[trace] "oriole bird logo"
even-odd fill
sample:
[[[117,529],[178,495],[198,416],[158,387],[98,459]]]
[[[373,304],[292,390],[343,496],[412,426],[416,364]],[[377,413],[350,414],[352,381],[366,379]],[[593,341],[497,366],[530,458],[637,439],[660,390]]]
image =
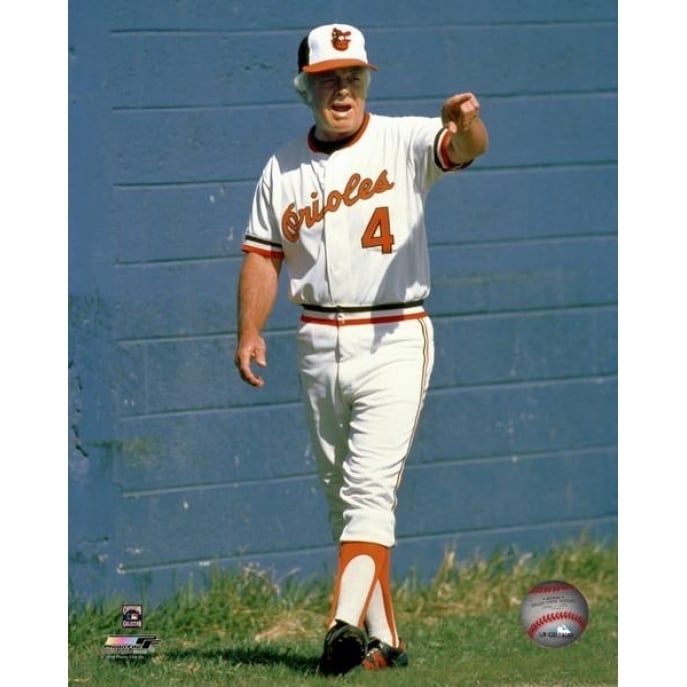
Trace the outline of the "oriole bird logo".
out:
[[[345,32],[336,28],[332,29],[332,45],[336,50],[343,51],[347,50],[349,46],[350,42],[350,31]]]

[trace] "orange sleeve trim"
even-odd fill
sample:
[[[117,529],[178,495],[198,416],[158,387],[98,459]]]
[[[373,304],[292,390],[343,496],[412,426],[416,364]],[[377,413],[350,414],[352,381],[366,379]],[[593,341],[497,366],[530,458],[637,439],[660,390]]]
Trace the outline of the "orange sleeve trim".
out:
[[[448,149],[450,144],[451,136],[450,132],[446,129],[443,129],[439,134],[439,139],[436,147],[437,153],[437,161],[440,167],[445,171],[454,171],[464,169],[472,164],[473,160],[460,163],[456,163],[452,162],[448,154]]]
[[[284,258],[284,253],[278,250],[266,248],[260,248],[253,245],[243,245],[241,250],[246,253],[255,253],[266,257],[282,259]]]

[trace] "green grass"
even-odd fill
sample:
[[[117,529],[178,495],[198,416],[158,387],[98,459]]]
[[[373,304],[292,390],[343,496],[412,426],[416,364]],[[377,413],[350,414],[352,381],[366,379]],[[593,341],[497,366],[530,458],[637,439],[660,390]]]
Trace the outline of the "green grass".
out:
[[[121,602],[117,600],[95,606],[73,605],[69,619],[69,684],[99,687],[142,686],[301,686],[334,683],[423,687],[537,687],[617,685],[617,548],[584,541],[556,548],[540,556],[495,555],[491,560],[456,564],[454,555],[448,554],[432,582],[422,585],[411,577],[395,587],[395,601],[399,631],[409,646],[410,668],[380,672],[352,674],[332,681],[314,675],[323,639],[330,592],[329,581],[305,584],[276,583],[268,573],[252,567],[233,573],[216,573],[205,593],[183,592],[155,608],[146,610],[144,632],[156,634],[163,640],[154,655],[145,661],[106,660],[99,652],[107,635],[121,633]],[[583,592],[589,604],[589,623],[585,633],[569,646],[553,649],[538,646],[527,637],[519,622],[520,603],[529,588],[546,579],[560,579],[573,583]]]

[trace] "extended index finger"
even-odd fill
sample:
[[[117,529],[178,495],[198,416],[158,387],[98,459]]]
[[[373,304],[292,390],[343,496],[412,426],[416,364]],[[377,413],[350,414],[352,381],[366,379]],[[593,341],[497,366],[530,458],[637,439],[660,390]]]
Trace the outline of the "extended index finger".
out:
[[[463,93],[453,95],[447,99],[447,104],[454,105],[459,105],[469,100],[473,97],[473,94],[469,92]]]
[[[469,101],[473,97],[471,93],[463,93],[461,94],[457,94],[447,98],[442,107],[442,118],[445,124],[447,124],[449,120],[453,120],[455,117],[460,115],[463,104]]]

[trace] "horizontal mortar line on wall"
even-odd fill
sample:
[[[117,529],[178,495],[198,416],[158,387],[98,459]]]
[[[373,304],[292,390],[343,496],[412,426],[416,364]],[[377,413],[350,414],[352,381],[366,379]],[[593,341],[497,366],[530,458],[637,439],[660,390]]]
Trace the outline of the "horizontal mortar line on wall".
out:
[[[296,556],[300,554],[307,554],[332,551],[336,551],[336,544],[332,542],[325,545],[315,545],[308,547],[301,547],[290,549],[282,549],[253,551],[221,556],[205,557],[197,557],[185,559],[175,559],[146,564],[136,565],[120,564],[117,569],[119,574],[138,573],[150,571],[157,571],[176,568],[180,566],[196,565],[200,567],[210,567],[216,564],[224,564],[240,562],[250,558],[258,558],[268,556]]]
[[[425,308],[435,324],[442,322],[470,322],[474,320],[505,319],[522,319],[526,317],[534,317],[559,314],[564,315],[570,313],[617,310],[618,306],[617,301],[600,301],[596,303],[578,303],[548,308],[519,308],[511,310],[473,310],[461,312],[432,312],[431,296],[425,303]]]
[[[143,345],[165,343],[189,342],[197,340],[227,339],[235,339],[237,335],[236,329],[223,331],[206,333],[202,332],[198,333],[179,335],[165,335],[140,337],[126,337],[114,340],[115,343],[123,345]],[[270,338],[274,336],[290,335],[295,335],[298,324],[298,318],[295,316],[293,326],[285,327],[270,327],[263,330],[263,336]]]
[[[272,101],[265,103],[254,102],[248,103],[225,103],[221,102],[213,103],[181,103],[159,104],[129,105],[123,104],[111,106],[111,111],[116,114],[127,113],[135,114],[171,112],[205,112],[235,110],[275,108],[293,107],[293,101]]]
[[[440,396],[450,394],[463,394],[479,391],[489,390],[500,391],[521,388],[542,388],[559,386],[563,384],[603,383],[617,380],[618,374],[614,373],[596,373],[598,374],[554,378],[552,377],[527,380],[522,379],[510,381],[503,380],[472,384],[437,387],[430,386],[428,396]],[[207,414],[225,414],[252,412],[276,411],[281,408],[294,408],[302,406],[302,400],[298,398],[290,401],[273,401],[257,404],[237,404],[229,406],[215,406],[203,408],[154,411],[119,417],[121,422],[133,422],[151,419],[174,418],[193,416],[201,416]]]
[[[477,166],[471,167],[467,173],[471,176],[475,174],[486,175],[503,175],[515,172],[523,174],[554,170],[561,173],[570,170],[579,171],[601,169],[617,169],[617,160],[525,164],[519,165],[485,166],[482,159]],[[197,188],[205,188],[219,185],[234,186],[245,186],[254,187],[257,182],[257,176],[247,178],[238,178],[196,179],[184,181],[132,182],[117,182],[112,184],[113,191],[146,192],[152,190],[165,190]]]
[[[283,101],[260,102],[256,101],[242,102],[203,102],[189,103],[113,104],[110,109],[113,114],[140,114],[169,112],[173,113],[194,112],[232,111],[250,109],[294,108],[293,100],[281,100]],[[479,97],[483,104],[483,113],[485,103],[495,103],[501,101],[524,101],[543,98],[554,101],[558,98],[593,97],[617,97],[617,89],[604,88],[583,90],[575,89],[519,91],[511,93],[493,92],[480,92]],[[412,103],[416,106],[426,103],[443,102],[447,94],[415,94],[411,97],[401,98],[397,96],[389,97],[372,95],[368,99],[368,109],[374,114],[376,105],[383,106]]]
[[[588,243],[592,241],[606,241],[618,238],[617,230],[612,232],[563,234],[542,236],[543,235],[521,237],[499,238],[484,240],[470,240],[466,241],[460,240],[429,243],[429,249],[436,248],[485,247],[492,247],[516,245],[537,245],[542,244],[548,246],[557,243]]]
[[[479,31],[487,29],[532,28],[555,28],[559,26],[565,28],[575,27],[590,28],[616,27],[618,22],[617,15],[613,17],[581,20],[577,19],[536,20],[530,19],[488,22],[482,21],[477,22],[463,21],[459,24],[445,23],[439,24],[433,23],[405,25],[394,24],[393,29],[372,24],[366,25],[365,32],[371,35],[409,33],[415,34],[419,31],[437,31],[445,33],[451,31]],[[132,27],[114,27],[108,30],[109,35],[116,38],[125,37],[156,36],[197,36],[204,37],[211,35],[231,37],[237,36],[246,37],[269,37],[279,35],[289,36],[295,32],[307,32],[311,27],[298,25],[288,28],[263,29],[243,28],[239,29],[229,28],[223,29],[211,28],[185,27],[163,28],[150,26]]]
[[[607,160],[592,160],[575,162],[535,163],[524,162],[520,164],[498,165],[486,164],[483,159],[463,174],[476,175],[526,173],[530,172],[547,171],[563,172],[570,170],[617,169],[618,163],[617,158]],[[169,189],[182,188],[204,187],[216,185],[245,185],[256,186],[259,174],[254,177],[229,180],[223,179],[179,180],[141,181],[115,182],[111,185],[113,190],[130,191],[134,190],[147,191],[159,189],[165,190]]]
[[[533,451],[514,451],[506,454],[488,455],[474,455],[450,459],[446,458],[429,462],[413,462],[412,452],[405,469],[406,472],[430,470],[436,467],[450,467],[499,463],[506,461],[513,463],[524,461],[534,461],[549,458],[553,456],[560,457],[569,456],[590,455],[601,452],[612,451],[618,452],[618,443],[605,444],[557,449]]]
[[[150,336],[142,338],[123,338],[114,340],[115,343],[126,347],[134,347],[151,344],[170,343],[185,343],[197,341],[201,342],[225,339],[236,339],[236,331],[229,332],[205,333],[182,335],[175,336],[171,335]],[[291,328],[282,332],[274,332],[277,333],[292,333]]]
[[[593,524],[612,523],[617,521],[618,517],[616,513],[581,518],[549,520],[544,522],[522,523],[497,527],[472,528],[461,530],[451,530],[423,533],[419,535],[398,535],[397,539],[399,543],[424,542],[428,540],[445,539],[449,537],[464,537],[468,535],[475,535],[496,534],[516,532],[523,532],[529,530],[544,530],[563,525],[576,527]]]
[[[110,111],[117,114],[123,113],[194,112],[231,111],[249,109],[294,107],[293,100],[277,100],[268,102],[251,101],[245,102],[164,102],[137,104],[122,103],[111,105]],[[480,92],[479,96],[482,103],[514,100],[523,101],[531,99],[549,99],[577,97],[617,96],[617,88],[591,88],[582,90],[578,89],[543,90],[522,90],[515,92]],[[397,96],[381,96],[373,95],[368,98],[368,108],[374,115],[376,106],[397,105],[395,104],[442,102],[447,94],[429,93],[416,93],[404,99]]]
[[[544,308],[519,308],[515,310],[483,310],[460,313],[432,313],[431,295],[425,302],[425,307],[429,315],[435,323],[441,321],[465,321],[495,319],[519,319],[523,317],[581,313],[597,311],[617,311],[617,301],[602,301],[591,303],[582,303]],[[236,329],[222,331],[172,335],[148,335],[144,337],[125,337],[113,339],[115,343],[126,346],[141,346],[165,343],[191,342],[196,340],[229,339],[235,339],[237,334]],[[271,326],[265,330],[264,334],[268,337],[290,335],[295,335],[298,324],[297,320],[298,306],[294,305],[293,310],[296,315],[292,325],[281,327]]]
[[[530,19],[487,22],[482,21],[473,23],[467,20],[458,24],[432,24],[394,27],[393,29],[383,27],[377,28],[372,26],[366,30],[378,33],[387,33],[395,35],[400,31],[416,33],[420,30],[431,30],[444,31],[449,28],[478,30],[496,28],[503,29],[515,26],[519,29],[530,27],[537,28],[543,27],[548,28],[559,26],[569,27],[576,26],[587,28],[601,26],[617,26],[617,16],[593,19],[574,19],[536,20]]]
[[[263,412],[266,410],[277,410],[286,408],[303,407],[301,398],[290,401],[269,401],[262,403],[242,404],[238,404],[230,406],[216,406],[198,409],[182,409],[155,411],[150,411],[142,414],[119,417],[119,421],[124,422],[138,421],[150,419],[175,418],[206,415],[227,414],[251,412]],[[297,386],[297,380],[293,381]]]
[[[517,386],[555,386],[562,384],[581,382],[595,382],[599,383],[617,379],[617,371],[610,372],[597,372],[589,374],[537,377],[525,379],[521,377],[513,381],[505,379],[495,380],[484,382],[473,382],[465,383],[455,382],[449,385],[431,384],[428,393],[431,395],[448,391],[458,394],[469,393],[480,390],[499,389],[503,390]]]
[[[116,191],[145,191],[161,189],[165,190],[170,189],[177,189],[202,188],[211,187],[219,185],[224,186],[254,186],[258,179],[252,177],[243,179],[229,179],[225,178],[211,179],[197,179],[186,181],[162,182],[126,182],[122,183],[118,182],[112,185],[112,189]]]
[[[433,321],[466,321],[496,319],[520,319],[524,316],[529,317],[545,316],[555,314],[566,314],[585,313],[599,311],[617,311],[617,301],[542,308],[521,308],[517,310],[503,310],[481,311],[459,314],[453,314],[431,313],[431,295],[424,304]],[[235,339],[237,334],[236,329],[224,331],[173,335],[165,335],[138,337],[126,337],[114,339],[114,343],[126,346],[143,346],[153,344],[187,342],[220,339]],[[297,327],[297,316],[292,326],[282,327],[270,327],[265,330],[264,334],[269,338],[274,336],[295,335]],[[298,313],[298,306],[293,305],[294,312]]]
[[[486,163],[479,159],[476,165],[463,173],[465,174],[502,174],[523,173],[543,171],[549,171],[590,170],[602,168],[617,169],[618,163],[617,159],[609,159],[607,160],[590,160],[575,162],[564,162],[564,161],[549,163],[529,163],[525,161],[519,164],[499,165],[484,164]]]
[[[502,101],[529,101],[533,100],[550,102],[560,100],[611,98],[617,99],[618,93],[616,87],[612,88],[597,88],[585,90],[537,91],[533,92],[521,91],[503,93],[499,92],[482,92],[478,94],[482,105],[481,114],[486,115],[489,105]],[[442,102],[447,97],[447,93],[437,93],[425,95],[415,93],[411,96],[406,97],[392,96],[378,96],[374,93],[369,96],[367,101],[369,109],[373,109],[375,105],[380,104],[388,105],[405,104],[411,102],[417,106],[434,105],[436,101]],[[259,103],[255,103],[255,107],[259,107]]]
[[[428,396],[444,395],[448,393],[463,394],[478,390],[500,390],[530,387],[542,388],[556,386],[563,384],[600,383],[617,380],[618,376],[617,372],[585,375],[538,378],[525,380],[521,379],[511,381],[505,380],[447,386],[435,386],[430,384]]]
[[[199,110],[210,112],[214,111],[223,112],[227,110],[263,110],[267,108],[271,110],[295,109],[302,106],[292,100],[283,101],[226,103],[204,103],[182,104],[136,105],[111,105],[110,112],[115,115],[138,114],[154,114],[160,112],[195,112]],[[305,123],[306,128],[312,124]]]
[[[483,319],[507,317],[517,318],[522,316],[526,316],[544,314],[550,314],[562,312],[601,309],[617,309],[617,301],[602,301],[591,303],[578,303],[547,308],[521,308],[506,310],[480,310],[468,311],[457,313],[433,313],[431,305],[431,295],[425,302],[425,307],[429,314],[435,322],[439,320],[460,320]]]
[[[145,489],[122,489],[121,496],[125,499],[134,499],[143,497],[160,496],[182,493],[210,491],[240,487],[286,484],[307,481],[316,481],[316,468],[314,464],[312,469],[306,472],[276,477],[269,477],[219,482],[197,483]]]
[[[501,175],[516,173],[521,174],[535,173],[541,171],[554,171],[558,172],[575,171],[586,171],[604,169],[617,170],[618,164],[616,159],[610,160],[596,160],[573,162],[563,162],[523,164],[516,165],[484,166],[481,159],[475,167],[471,167],[464,174]]]
[[[121,496],[126,499],[154,496],[161,496],[180,493],[215,490],[239,487],[273,485],[310,481],[317,482],[316,469],[314,465],[311,470],[287,475],[220,482],[211,482],[180,484],[154,488],[140,489],[122,489]],[[505,460],[513,462],[544,459],[553,456],[570,456],[587,455],[612,450],[617,450],[617,444],[602,444],[598,445],[545,451],[519,452],[496,455],[473,456],[451,459],[444,459],[427,463],[419,463],[413,462],[412,455],[406,468],[406,472],[429,470],[439,467],[445,467],[492,463],[499,463]]]
[[[477,94],[482,105],[482,115],[488,120],[488,105],[503,101],[526,101],[534,99],[539,100],[543,99],[555,101],[556,99],[607,97],[617,97],[617,88],[568,89],[554,90],[521,90],[514,92],[489,92],[481,91]],[[434,93],[423,94],[416,93],[407,97],[370,95],[367,101],[368,107],[374,114],[375,105],[384,105],[433,103],[435,101],[443,102],[447,95]],[[374,82],[370,88],[374,89]]]
[[[213,256],[196,256],[169,258],[152,258],[144,260],[133,260],[129,261],[116,259],[112,266],[116,269],[131,268],[141,268],[161,266],[176,266],[174,265],[184,266],[192,264],[217,263],[234,262],[242,259],[243,254],[235,255]]]
[[[466,321],[496,319],[522,319],[523,315],[526,317],[531,317],[548,316],[554,314],[578,314],[600,311],[614,311],[617,313],[617,302],[609,302],[607,303],[596,303],[592,304],[557,307],[523,309],[506,311],[495,311],[460,314],[430,314],[434,322],[440,321],[444,322],[449,321]]]
[[[437,248],[486,247],[494,247],[516,245],[552,245],[556,243],[567,243],[580,242],[587,243],[591,240],[605,241],[617,239],[617,232],[610,232],[606,233],[588,233],[512,238],[505,239],[499,238],[489,240],[455,241],[436,242],[431,240],[428,245],[430,249]],[[144,268],[162,266],[180,266],[209,263],[231,263],[243,260],[243,252],[237,254],[156,258],[147,258],[143,260],[132,260],[115,259],[113,264],[114,268]]]

